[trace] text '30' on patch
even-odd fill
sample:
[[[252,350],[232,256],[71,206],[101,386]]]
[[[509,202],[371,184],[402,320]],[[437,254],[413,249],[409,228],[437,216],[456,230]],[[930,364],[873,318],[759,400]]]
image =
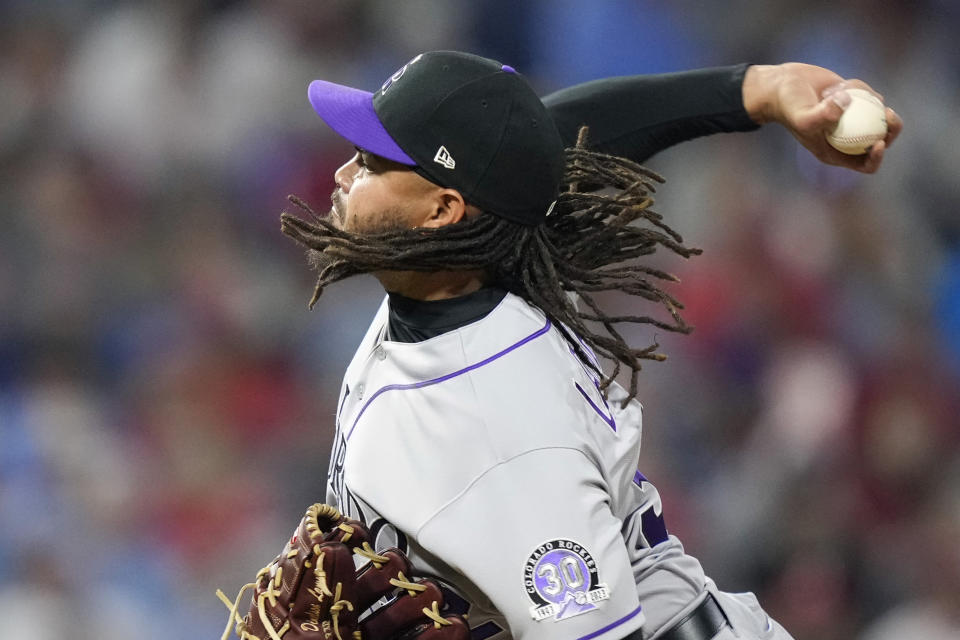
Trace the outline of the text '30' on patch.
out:
[[[552,539],[538,546],[530,555],[524,565],[524,588],[533,605],[529,609],[534,620],[541,621],[548,619],[561,620],[592,611],[597,608],[595,603],[610,598],[610,592],[607,586],[599,581],[598,569],[592,555],[579,543],[566,539]]]

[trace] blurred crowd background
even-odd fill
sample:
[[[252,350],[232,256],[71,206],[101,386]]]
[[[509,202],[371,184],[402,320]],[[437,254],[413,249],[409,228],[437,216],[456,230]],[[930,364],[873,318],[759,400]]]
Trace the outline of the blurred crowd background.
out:
[[[779,127],[698,140],[667,151],[647,164],[667,177],[656,205],[704,256],[668,267],[684,279],[675,289],[697,330],[688,338],[637,332],[637,341],[659,340],[671,359],[646,366],[641,382],[646,428],[642,468],[664,495],[666,521],[725,591],[752,590],[798,639],[960,638],[960,46],[960,3],[955,0],[602,1],[542,0],[184,0],[157,2],[102,0],[3,0],[0,8],[0,638],[98,640],[220,637],[227,613],[213,593],[218,586],[232,594],[277,552],[307,504],[322,498],[340,376],[383,293],[366,277],[329,288],[313,313],[305,309],[314,283],[301,250],[279,233],[278,216],[291,192],[326,208],[334,170],[352,151],[317,120],[305,97],[307,82],[318,77],[372,89],[417,52],[448,47],[473,51],[513,64],[543,92],[606,75],[662,72],[741,62],[810,61],[871,83],[907,122],[878,175],[864,176],[819,165]]]

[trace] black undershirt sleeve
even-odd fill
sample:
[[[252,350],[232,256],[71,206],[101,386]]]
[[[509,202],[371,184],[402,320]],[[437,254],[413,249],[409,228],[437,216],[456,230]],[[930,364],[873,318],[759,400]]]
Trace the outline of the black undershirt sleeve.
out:
[[[543,98],[567,146],[574,146],[580,125],[589,125],[588,145],[592,149],[641,162],[660,151],[681,142],[705,135],[722,132],[751,131],[759,127],[745,111],[742,99],[742,83],[748,64],[664,74],[615,77],[592,81],[560,90]]]

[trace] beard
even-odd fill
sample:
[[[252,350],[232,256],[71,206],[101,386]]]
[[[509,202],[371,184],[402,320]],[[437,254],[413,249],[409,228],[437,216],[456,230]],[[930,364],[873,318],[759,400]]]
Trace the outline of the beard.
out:
[[[493,268],[492,258],[480,248],[493,242],[502,244],[499,219],[483,214],[472,220],[437,228],[411,227],[409,222],[416,217],[396,207],[386,207],[381,211],[366,212],[359,219],[340,206],[337,197],[333,198],[334,208],[329,214],[319,214],[300,198],[290,196],[290,201],[309,215],[312,220],[303,219],[286,212],[281,213],[281,231],[303,247],[310,266],[317,274],[317,283],[308,307],[312,309],[328,285],[361,274],[373,274],[389,292],[416,272],[432,273],[450,271],[486,271]],[[507,251],[513,245],[506,243]]]
[[[373,270],[368,265],[346,258],[342,255],[334,255],[330,241],[337,237],[362,252],[378,247],[384,235],[411,230],[404,221],[403,209],[395,206],[367,213],[362,217],[352,216],[344,205],[340,190],[336,189],[331,195],[332,206],[326,215],[322,217],[327,224],[313,226],[312,230],[316,239],[326,246],[322,249],[307,248],[307,264],[320,275],[331,266],[349,264],[356,273],[365,273]]]
[[[354,215],[345,205],[339,187],[331,195],[331,201],[332,205],[326,217],[332,225],[343,232],[356,236],[369,236],[410,229],[405,222],[407,216],[403,208],[399,206],[393,206],[369,212],[361,216]]]

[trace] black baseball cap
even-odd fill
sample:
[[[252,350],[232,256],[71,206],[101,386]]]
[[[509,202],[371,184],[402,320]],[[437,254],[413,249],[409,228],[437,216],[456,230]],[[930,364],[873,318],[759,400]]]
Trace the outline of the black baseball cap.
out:
[[[551,116],[528,82],[511,67],[489,59],[462,52],[436,51],[417,55],[389,78],[373,93],[316,79],[309,85],[308,96],[315,111],[335,132],[362,149],[408,166],[433,183],[460,191],[466,201],[488,212],[528,226],[542,221],[558,196],[564,165],[563,143]]]

